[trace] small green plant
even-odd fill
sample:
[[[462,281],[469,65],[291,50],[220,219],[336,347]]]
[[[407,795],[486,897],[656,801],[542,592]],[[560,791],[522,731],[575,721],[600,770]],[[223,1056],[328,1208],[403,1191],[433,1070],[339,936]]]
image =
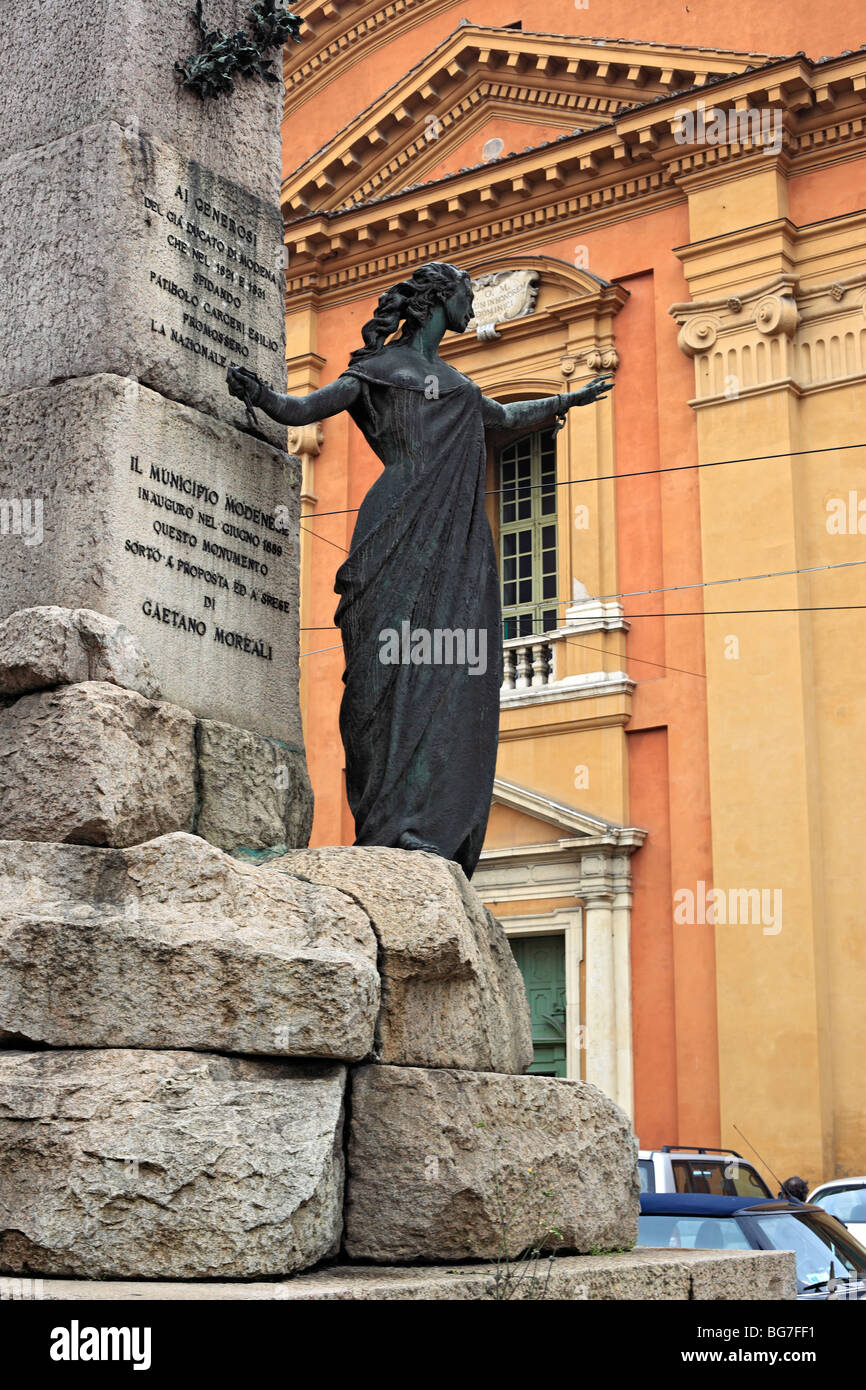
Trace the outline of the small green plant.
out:
[[[497,1240],[494,1274],[488,1285],[487,1296],[497,1302],[517,1297],[527,1300],[542,1300],[548,1293],[553,1261],[564,1237],[561,1229],[556,1223],[556,1198],[552,1189],[544,1187],[534,1168],[526,1170],[522,1189],[515,1198],[506,1188],[514,1188],[514,1176],[506,1184],[501,1161],[503,1146],[501,1139],[493,1143],[493,1186]],[[526,1228],[528,1218],[529,1242],[516,1251],[518,1232]],[[481,1120],[476,1127],[486,1130],[486,1124]]]
[[[203,0],[197,0],[192,15],[198,27],[200,38],[199,52],[174,65],[182,76],[182,85],[192,91],[203,101],[234,91],[236,76],[258,76],[271,83],[280,80],[272,60],[263,57],[268,50],[280,47],[289,39],[300,42],[299,30],[303,20],[287,10],[282,0],[257,0],[248,15],[253,35],[242,29],[228,35],[219,28],[210,29],[203,15]]]

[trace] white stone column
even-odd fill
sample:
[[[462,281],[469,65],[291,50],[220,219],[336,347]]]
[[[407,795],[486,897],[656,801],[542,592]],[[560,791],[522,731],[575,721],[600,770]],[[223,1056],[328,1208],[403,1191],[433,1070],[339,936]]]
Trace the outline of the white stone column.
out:
[[[616,1001],[615,994],[613,892],[609,884],[604,856],[592,855],[581,859],[581,893],[585,900],[586,974],[586,1080],[598,1085],[606,1094],[615,1099],[618,1091]]]
[[[564,934],[566,1005],[566,1074],[569,1079],[581,1079],[582,1050],[585,1045],[585,1030],[581,1027],[580,1004],[580,964],[583,957],[583,930],[581,914],[575,909],[569,912]]]
[[[630,941],[630,923],[632,902],[630,860],[626,855],[614,860],[613,941],[613,963],[616,1015],[617,1090],[614,1097],[633,1121],[634,1115],[634,1086]]]
[[[585,903],[586,1004],[586,1079],[599,1086],[632,1117],[634,1108],[630,941],[631,891],[630,859],[626,853],[611,857],[604,853],[582,856],[580,890]]]

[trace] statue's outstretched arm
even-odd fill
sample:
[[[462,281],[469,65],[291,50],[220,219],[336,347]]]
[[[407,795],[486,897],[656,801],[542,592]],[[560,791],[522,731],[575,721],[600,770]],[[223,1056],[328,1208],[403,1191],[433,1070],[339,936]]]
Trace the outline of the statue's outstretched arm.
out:
[[[282,395],[274,391],[255,374],[244,368],[229,367],[227,374],[228,391],[250,406],[259,408],[273,419],[288,426],[299,426],[314,423],[339,413],[353,404],[361,389],[358,379],[347,375],[342,376],[330,384],[303,397]]]
[[[485,396],[482,400],[484,424],[493,432],[527,432],[550,423],[573,407],[590,404],[604,396],[613,387],[613,379],[600,375],[579,391],[531,400],[503,404]]]

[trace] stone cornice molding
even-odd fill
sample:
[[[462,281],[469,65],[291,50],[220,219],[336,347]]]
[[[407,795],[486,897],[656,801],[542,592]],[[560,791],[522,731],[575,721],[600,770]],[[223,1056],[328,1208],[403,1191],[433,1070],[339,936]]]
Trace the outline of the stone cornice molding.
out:
[[[693,290],[698,287],[696,296],[707,309],[722,308],[733,298],[740,298],[743,279],[753,278],[755,288],[766,283],[774,283],[778,276],[795,275],[801,230],[785,216],[766,222],[755,224],[673,249],[674,253],[682,263],[686,279]],[[698,292],[706,284],[717,285],[717,293],[709,295]]]
[[[633,155],[642,148],[686,191],[730,177],[733,169],[739,175],[777,163],[784,172],[804,170],[846,155],[850,146],[866,148],[866,53],[861,52],[817,65],[802,57],[787,59],[670,100],[620,115],[614,125]],[[682,112],[697,112],[700,106],[733,117],[734,113],[778,111],[781,116],[779,150],[769,150],[759,142],[736,138],[715,145],[708,140],[684,141],[679,117]]]
[[[579,602],[575,602],[566,608],[564,625],[554,630],[557,635],[589,634],[597,632],[616,631],[627,632],[631,630],[631,624],[625,616],[623,603],[614,599],[588,598]]]
[[[862,107],[858,98],[858,107],[843,118],[831,119],[827,115],[819,128],[801,130],[787,126],[782,132],[780,153],[767,155],[762,148],[739,142],[694,150],[684,153],[678,152],[667,160],[668,171],[679,187],[688,192],[695,187],[709,187],[730,177],[734,167],[738,176],[770,166],[773,161],[787,174],[834,162],[866,149],[866,107]],[[664,158],[664,151],[659,151],[658,159]]]
[[[594,48],[614,49],[611,59],[602,54],[597,71],[606,83],[614,80],[620,68],[639,88],[660,78],[662,86],[686,87],[705,80],[711,74],[745,67],[756,59],[766,62],[771,54],[675,45],[639,40],[599,40],[480,25],[460,25],[445,42],[465,37],[467,32],[479,37],[492,58],[499,57],[516,72],[541,61],[541,70],[554,76],[563,64],[568,76],[581,75],[581,64],[595,61]],[[310,90],[319,91],[347,68],[391,40],[397,30],[402,33],[451,7],[452,0],[297,0],[294,8],[304,20],[302,46],[287,45],[284,53],[285,111],[287,115],[308,98]],[[563,56],[562,45],[568,44],[571,50]],[[580,57],[573,51],[580,44]]]
[[[575,838],[567,838],[531,845],[487,849],[483,851],[481,862],[488,865],[497,864],[506,864],[510,861],[523,860],[539,865],[564,857],[575,863],[580,863],[583,858],[605,862],[611,866],[611,872],[619,873],[621,868],[619,861],[630,856],[641,848],[647,837],[648,831],[634,827],[617,827],[613,826],[610,834]]]
[[[394,141],[399,145],[414,125],[423,135],[425,118],[442,119],[444,112],[486,80],[504,80],[509,88],[533,88],[540,94],[560,94],[566,104],[577,92],[597,101],[594,119],[610,119],[620,110],[680,91],[746,67],[757,57],[766,62],[768,55],[732,53],[617,40],[595,41],[576,37],[467,25],[458,27],[423,60],[346,125],[344,129],[284,181],[284,204],[299,210],[323,206],[320,196],[341,185],[351,188],[353,172]],[[347,34],[342,46],[358,57]]]
[[[540,177],[509,176],[502,196],[507,201],[515,187],[522,186],[533,199],[502,210],[503,216],[491,216],[499,201],[499,189],[465,183],[458,192],[424,190],[426,201],[411,203],[409,195],[352,209],[338,215],[317,214],[286,227],[286,239],[290,254],[287,289],[290,302],[298,290],[314,288],[329,299],[351,298],[376,293],[395,272],[398,276],[431,259],[465,262],[469,256],[475,261],[490,246],[504,246],[515,255],[521,246],[531,247],[555,234],[580,234],[580,228],[635,215],[634,199],[642,200],[642,208],[680,201],[682,195],[658,170],[573,197],[551,200],[549,191],[560,179],[559,167],[551,161],[549,176],[543,167]],[[326,262],[339,255],[339,264],[332,269]]]
[[[568,701],[592,700],[613,695],[620,695],[631,699],[637,683],[624,671],[598,671],[570,676],[543,686],[500,691],[500,705],[502,710],[558,704]],[[625,722],[620,720],[610,722]]]
[[[308,99],[311,89],[318,90],[338,77],[345,69],[358,61],[359,52],[367,56],[392,38],[397,27],[404,33],[407,28],[425,22],[453,4],[451,0],[365,0],[294,0],[294,11],[303,17],[302,48],[287,44],[284,50],[285,118]]]
[[[452,0],[328,0],[295,0],[295,13],[304,18],[302,50],[288,43],[284,52],[284,72],[287,107],[303,87],[320,89],[348,64],[356,63],[393,37],[393,32],[425,22],[453,6]],[[602,40],[602,46],[616,45],[630,56],[648,54],[655,70],[681,77],[683,86],[710,72],[727,71],[759,58],[765,62],[772,54],[734,49],[718,49],[638,40]],[[559,40],[571,37],[531,31],[517,31],[521,39],[536,38]],[[489,36],[504,32],[496,25],[460,25]],[[592,45],[600,41],[583,37],[569,41]]]
[[[541,87],[489,81],[478,85],[437,118],[439,134],[434,140],[421,133],[406,143],[384,164],[354,190],[351,201],[340,199],[336,189],[333,196],[316,199],[316,207],[336,207],[367,200],[395,191],[411,172],[413,182],[423,181],[430,171],[445,160],[452,150],[466,144],[474,132],[498,116],[511,120],[524,116],[536,123],[549,120],[552,127],[550,140],[557,139],[564,125],[592,128],[608,123],[622,104],[577,92],[561,93]],[[302,193],[297,200],[301,205],[310,203]]]
[[[623,102],[576,92],[557,92],[542,85],[488,80],[457,92],[451,105],[435,111],[435,126],[415,125],[412,132],[388,139],[389,156],[383,163],[365,157],[366,151],[352,150],[301,185],[294,174],[283,181],[282,198],[284,209],[295,215],[321,209],[342,209],[392,193],[429,178],[430,171],[447,159],[452,150],[465,145],[475,131],[495,116],[513,120],[522,116],[536,122],[551,122],[550,141],[557,140],[561,134],[572,135],[577,124],[584,130],[610,124]],[[378,154],[382,154],[384,141],[377,139]],[[371,170],[364,178],[359,177],[365,165]]]
[[[620,184],[662,173],[664,183],[676,187],[698,177],[715,179],[735,166],[745,172],[747,162],[766,165],[767,158],[784,158],[786,166],[799,170],[841,156],[836,147],[866,146],[866,52],[825,64],[816,69],[801,57],[771,65],[771,69],[735,75],[702,89],[659,100],[620,115],[612,122],[523,153],[482,164],[417,189],[411,186],[378,202],[331,208],[320,215],[352,225],[353,212],[366,210],[367,220],[382,225],[385,215],[411,215],[411,204],[442,204],[441,211],[460,211],[448,205],[464,196],[471,202],[480,195],[486,211],[524,202],[541,186],[542,194],[580,184],[608,201],[616,196]],[[768,157],[763,148],[744,141],[720,145],[687,146],[675,139],[679,111],[697,109],[699,102],[727,111],[752,103],[767,103],[771,95],[784,103],[785,126],[781,154]],[[356,165],[354,184],[364,183],[364,157],[333,144],[313,158],[326,163],[316,177],[329,182],[327,160]],[[310,161],[285,184],[284,209],[288,212],[296,180],[314,172]],[[362,137],[377,146],[386,146],[386,132],[376,125]],[[833,105],[818,100],[825,89],[834,90]],[[627,190],[632,201],[647,191],[633,186]],[[303,214],[302,222],[316,222],[316,214]],[[340,139],[352,141],[352,130]]]
[[[534,844],[484,850],[483,855],[486,861],[505,861],[524,857],[540,863],[566,853],[573,856],[588,854],[601,857],[614,862],[624,856],[630,856],[644,844],[649,832],[637,827],[611,825],[609,831],[599,834],[564,838]]]
[[[302,378],[304,384],[310,389],[315,389],[318,383],[321,372],[326,362],[325,358],[315,352],[308,352],[287,358],[287,370],[290,376]]]
[[[552,234],[564,235],[681,200],[694,180],[725,178],[775,160],[796,171],[841,158],[866,145],[866,52],[813,67],[804,58],[772,64],[772,71],[736,75],[705,89],[659,101],[598,128],[367,203],[313,213],[288,223],[286,236],[291,252],[290,283],[294,293],[298,275],[312,275],[325,293],[436,258],[463,259],[493,242],[506,242],[510,251]],[[786,101],[786,132],[781,153],[769,156],[746,143],[691,149],[674,141],[674,111],[709,101],[724,110],[779,89]],[[325,263],[338,256],[340,272],[332,277]],[[831,90],[834,104],[818,104],[818,93]]]
[[[620,845],[598,837],[579,840],[561,840],[535,845],[485,849],[481,855],[473,883],[486,902],[512,902],[565,899],[582,901],[584,907],[604,906],[610,908],[629,906],[632,887],[630,857],[644,842],[647,832],[629,827],[620,829]],[[507,930],[513,919],[509,916],[503,921]],[[584,879],[584,858],[589,869]]]
[[[630,858],[645,842],[648,832],[635,827],[611,827],[611,834],[545,842],[540,844],[486,849],[482,851],[476,875],[476,886],[487,901],[519,901],[523,899],[555,899],[564,897],[581,899],[586,908],[628,906],[632,880]]]

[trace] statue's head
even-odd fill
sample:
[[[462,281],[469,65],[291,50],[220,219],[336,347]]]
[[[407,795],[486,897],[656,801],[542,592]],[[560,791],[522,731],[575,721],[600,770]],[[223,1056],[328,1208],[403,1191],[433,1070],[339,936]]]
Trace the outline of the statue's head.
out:
[[[390,288],[380,297],[374,317],[361,329],[365,346],[352,353],[352,360],[378,351],[389,337],[404,323],[401,339],[411,337],[440,306],[444,312],[446,327],[455,332],[464,332],[473,315],[473,294],[471,280],[467,272],[445,262],[429,262],[415,270],[409,278]]]

